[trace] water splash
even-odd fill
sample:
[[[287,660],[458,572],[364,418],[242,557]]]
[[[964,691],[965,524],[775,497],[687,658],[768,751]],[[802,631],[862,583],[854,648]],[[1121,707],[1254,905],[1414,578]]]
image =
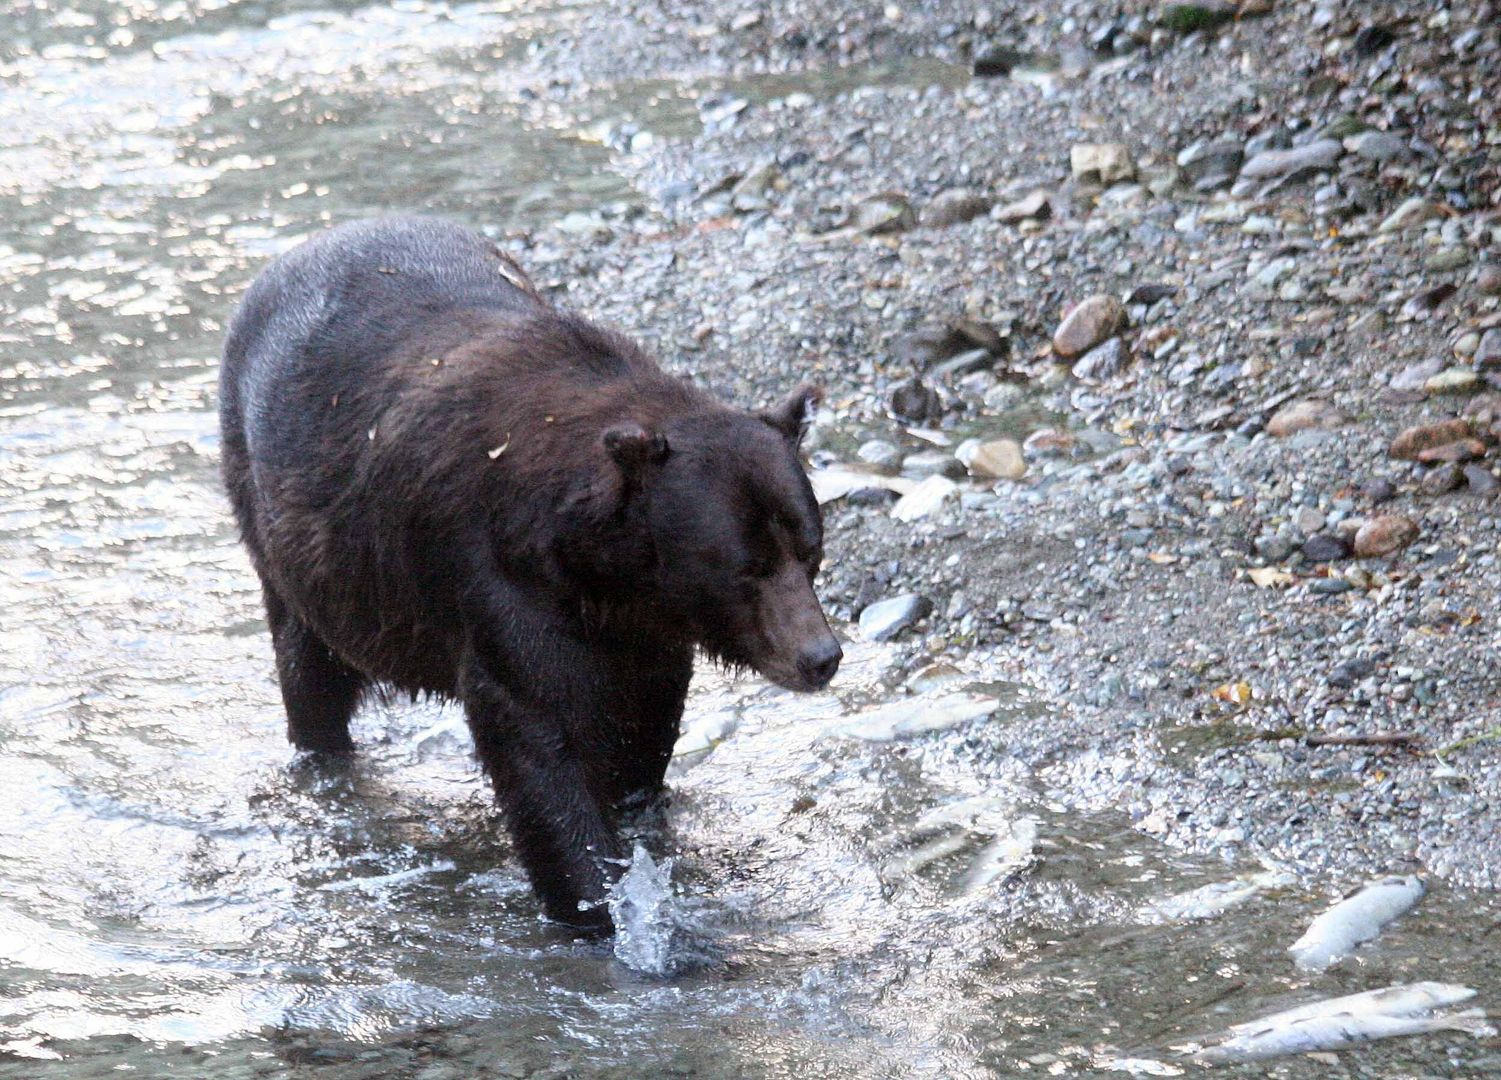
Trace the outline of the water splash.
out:
[[[655,978],[671,977],[697,965],[703,958],[702,950],[685,921],[685,913],[671,881],[673,860],[669,858],[658,864],[638,841],[625,871],[612,887],[607,903],[616,929],[613,950],[616,959],[635,973]]]

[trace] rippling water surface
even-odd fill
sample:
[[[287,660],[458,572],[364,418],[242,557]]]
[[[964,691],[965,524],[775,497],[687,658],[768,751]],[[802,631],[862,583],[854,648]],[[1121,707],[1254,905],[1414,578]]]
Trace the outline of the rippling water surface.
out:
[[[3,1077],[552,1076],[809,1077],[1083,1075],[1139,1058],[1170,1075],[1185,1067],[1167,1046],[1284,1002],[1421,977],[1469,981],[1497,1003],[1495,904],[1438,889],[1356,969],[1315,981],[1294,979],[1280,951],[1320,900],[1276,890],[1213,922],[1163,924],[1140,914],[1146,900],[1258,868],[1196,864],[1160,849],[1118,820],[1080,820],[1049,800],[1005,754],[1007,722],[1044,706],[988,678],[981,663],[928,675],[906,722],[932,726],[988,697],[984,718],[902,736],[883,707],[913,689],[882,648],[854,646],[835,695],[806,699],[708,673],[694,695],[664,828],[648,831],[616,913],[633,934],[615,947],[573,943],[542,922],[512,861],[458,713],[433,706],[371,707],[357,721],[358,761],[338,772],[294,760],[285,743],[257,590],[217,485],[216,353],[234,297],[266,258],[327,223],[386,209],[429,209],[477,221],[539,223],[602,204],[639,201],[598,133],[626,116],[667,137],[693,130],[701,88],[649,79],[552,100],[514,72],[531,43],[567,30],[578,4],[92,2],[0,5],[12,33],[0,45],[0,1060]],[[1446,1073],[1454,1041],[1438,1037],[1371,1052],[1372,1068]],[[766,83],[762,93],[830,92],[889,71]]]

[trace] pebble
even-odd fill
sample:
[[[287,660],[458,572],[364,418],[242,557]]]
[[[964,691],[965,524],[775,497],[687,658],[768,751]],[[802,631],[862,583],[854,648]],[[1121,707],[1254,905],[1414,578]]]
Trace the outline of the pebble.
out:
[[[1288,557],[1296,547],[1292,539],[1281,535],[1271,535],[1258,538],[1254,543],[1255,550],[1261,557],[1269,562],[1279,562]]]
[[[1414,196],[1401,203],[1378,227],[1378,231],[1382,233],[1400,232],[1424,223],[1441,215],[1439,208],[1420,196]]]
[[[1486,263],[1479,268],[1476,278],[1476,286],[1479,292],[1488,296],[1501,296],[1501,264],[1491,263]]]
[[[1119,300],[1108,294],[1097,294],[1086,299],[1073,308],[1058,327],[1053,338],[1053,349],[1059,356],[1069,359],[1079,356],[1100,344],[1119,330],[1125,319],[1125,311]]]
[[[1455,490],[1463,483],[1465,479],[1459,465],[1452,463],[1447,463],[1438,466],[1427,473],[1420,482],[1420,489],[1425,495],[1435,496],[1445,494]]]
[[[1019,480],[1023,478],[1027,469],[1021,445],[1012,439],[998,439],[979,444],[965,455],[964,463],[972,474],[980,478],[994,479]]]
[[[910,230],[916,224],[916,215],[910,203],[904,195],[894,192],[884,192],[860,200],[851,211],[846,226],[854,231],[871,235],[883,235]]]
[[[1201,140],[1192,144],[1177,155],[1177,164],[1195,190],[1203,192],[1212,191],[1229,185],[1240,170],[1244,157],[1244,143],[1233,139]]]
[[[935,422],[942,415],[942,406],[937,392],[914,376],[901,384],[893,391],[890,404],[892,413],[898,418],[912,423],[923,424]]]
[[[941,450],[927,450],[913,453],[904,457],[901,462],[901,471],[908,476],[923,477],[935,475],[947,476],[953,479],[963,477],[965,470],[963,465],[953,455]]]
[[[941,228],[969,221],[986,213],[991,209],[992,200],[987,197],[966,189],[948,189],[935,196],[922,211],[920,220],[922,225],[933,228]]]
[[[1264,179],[1290,177],[1311,170],[1326,170],[1332,167],[1343,153],[1344,148],[1339,141],[1332,139],[1321,139],[1300,147],[1283,150],[1267,150],[1246,161],[1241,170],[1241,177],[1249,179]]]
[[[1315,399],[1303,399],[1286,405],[1277,411],[1267,423],[1265,430],[1268,435],[1277,438],[1283,438],[1306,429],[1334,427],[1346,422],[1347,418],[1343,411],[1330,403]]]
[[[1319,532],[1324,529],[1327,523],[1326,516],[1316,508],[1308,506],[1300,507],[1294,518],[1294,523],[1299,531],[1306,535],[1311,535]]]
[[[1076,181],[1109,184],[1134,178],[1136,170],[1135,165],[1128,148],[1121,143],[1086,143],[1073,146],[1070,152],[1071,171]]]
[[[862,461],[883,468],[894,468],[898,466],[901,460],[901,452],[897,446],[885,440],[874,439],[864,443],[856,450],[856,456]]]
[[[1442,359],[1434,358],[1415,363],[1405,368],[1391,379],[1389,385],[1393,390],[1410,391],[1423,390],[1429,380],[1444,370],[1445,364]]]
[[[858,626],[863,639],[879,642],[889,640],[929,615],[933,609],[932,601],[916,593],[907,593],[873,603],[860,612]]]
[[[1451,350],[1456,357],[1462,360],[1472,358],[1478,350],[1481,338],[1479,333],[1472,331],[1461,333],[1453,339]]]
[[[1408,157],[1412,154],[1407,140],[1393,133],[1370,130],[1348,137],[1343,141],[1344,149],[1366,160],[1382,163]]]
[[[1446,272],[1456,270],[1468,265],[1471,260],[1471,254],[1463,248],[1455,246],[1441,249],[1425,257],[1423,261],[1424,268],[1438,272]]]
[[[1360,491],[1370,502],[1377,504],[1389,501],[1395,497],[1396,491],[1395,485],[1390,481],[1384,478],[1374,478],[1365,482]]]
[[[1301,547],[1302,555],[1311,562],[1327,562],[1346,558],[1350,553],[1350,546],[1344,538],[1335,533],[1323,532],[1309,537]]]
[[[1486,331],[1480,338],[1471,361],[1481,370],[1501,369],[1501,328],[1493,328]]]
[[[1368,519],[1354,535],[1354,553],[1361,558],[1381,557],[1392,554],[1405,548],[1415,541],[1419,534],[1419,528],[1415,522],[1403,515],[1387,514]]]
[[[1075,376],[1083,381],[1099,381],[1111,378],[1123,371],[1129,362],[1130,357],[1125,344],[1121,338],[1116,336],[1091,349],[1075,362],[1072,369]]]
[[[1349,581],[1340,577],[1326,577],[1322,578],[1315,578],[1310,584],[1310,590],[1316,594],[1335,595],[1351,591],[1356,587]]]
[[[1047,192],[1039,190],[1010,203],[998,206],[990,212],[992,219],[1007,224],[1014,224],[1028,220],[1044,220],[1052,216],[1051,197]]]
[[[1492,471],[1479,464],[1468,464],[1463,467],[1463,474],[1471,493],[1480,496],[1487,496],[1493,494],[1501,485]]]
[[[1406,428],[1396,436],[1389,448],[1389,455],[1394,458],[1418,461],[1420,452],[1469,438],[1471,434],[1470,423],[1458,418]]]
[[[1452,367],[1432,376],[1424,384],[1424,388],[1428,393],[1447,394],[1460,394],[1473,392],[1480,387],[1480,377],[1475,371],[1468,368]]]

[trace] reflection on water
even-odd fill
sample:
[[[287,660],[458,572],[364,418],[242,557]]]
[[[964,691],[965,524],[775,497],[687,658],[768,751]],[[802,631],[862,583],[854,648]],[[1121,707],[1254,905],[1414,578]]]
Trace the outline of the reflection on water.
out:
[[[570,941],[544,923],[512,861],[457,712],[430,706],[367,709],[355,726],[360,758],[340,771],[293,760],[285,744],[258,595],[218,487],[213,390],[219,338],[234,297],[265,258],[321,225],[386,208],[428,208],[487,223],[535,224],[612,201],[639,202],[601,133],[624,120],[668,136],[693,129],[701,89],[657,81],[556,93],[519,63],[531,41],[566,30],[575,4],[75,2],[68,6],[4,5],[17,33],[0,46],[0,903],[0,1076],[276,1077],[306,1065],[328,1076],[651,1075],[848,1077],[1082,1075],[1115,1054],[1176,1061],[1164,1046],[1285,1001],[1424,977],[1470,982],[1496,1002],[1497,976],[1483,967],[1495,904],[1437,889],[1355,968],[1299,982],[1280,952],[1318,900],[1279,881],[1210,923],[1141,917],[1148,901],[1242,872],[1181,861],[1114,820],[1079,820],[1041,798],[1006,752],[1007,720],[1040,707],[1015,688],[987,683],[983,656],[924,694],[994,698],[994,711],[871,711],[908,698],[888,650],[853,646],[834,695],[806,699],[708,673],[694,695],[664,829],[647,832],[629,902],[642,935],[618,948]],[[1400,1044],[1369,1060],[1430,1071],[1473,1066],[1477,1051],[1440,1038]],[[906,74],[872,71],[738,88],[745,96],[837,91],[863,79],[941,77],[920,64]]]

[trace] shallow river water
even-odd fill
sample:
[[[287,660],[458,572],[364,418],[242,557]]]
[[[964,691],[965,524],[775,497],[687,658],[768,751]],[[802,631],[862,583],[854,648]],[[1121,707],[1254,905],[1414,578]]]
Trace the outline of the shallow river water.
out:
[[[1153,913],[1151,901],[1263,869],[1190,860],[1133,831],[1125,818],[1077,816],[1006,757],[1007,724],[1048,708],[1022,688],[992,682],[980,662],[905,677],[886,647],[852,643],[834,694],[808,699],[705,671],[691,703],[665,821],[648,830],[616,909],[625,933],[613,944],[576,943],[542,921],[513,862],[457,712],[432,705],[371,706],[357,720],[358,761],[339,771],[295,759],[286,745],[255,580],[237,543],[217,478],[216,355],[234,297],[265,259],[321,225],[386,209],[429,209],[480,223],[540,223],[602,204],[641,200],[611,163],[609,132],[626,123],[668,138],[694,131],[701,100],[725,88],[650,79],[550,100],[508,66],[535,41],[566,30],[578,3],[476,5],[81,1],[0,7],[0,410],[0,1077],[541,1076],[866,1077],[1178,1074],[1199,1071],[1174,1048],[1285,1004],[1422,978],[1466,983],[1501,1007],[1496,902],[1434,886],[1420,908],[1331,975],[1297,975],[1283,950],[1329,897],[1293,884],[1269,888],[1215,920],[1185,921]],[[1482,1075],[1498,1055],[1467,1036],[1446,1033],[1278,1067],[1284,1075]],[[738,94],[832,93],[865,82],[951,80],[951,70],[919,63],[738,87]]]

